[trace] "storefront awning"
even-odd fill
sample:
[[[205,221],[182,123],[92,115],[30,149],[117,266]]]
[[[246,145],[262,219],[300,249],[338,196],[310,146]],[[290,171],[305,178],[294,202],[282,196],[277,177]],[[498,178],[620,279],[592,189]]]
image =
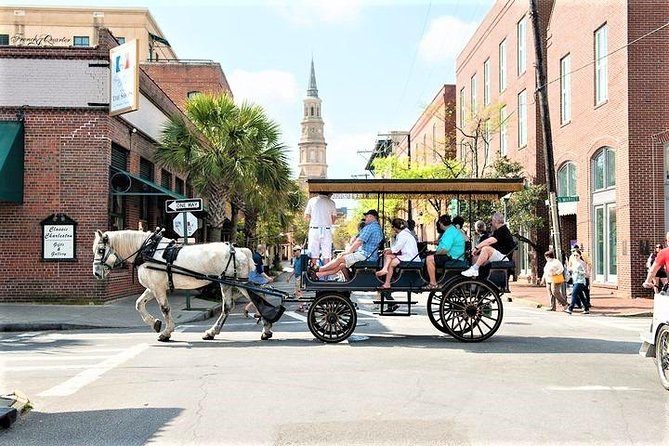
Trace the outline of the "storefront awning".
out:
[[[23,203],[24,171],[24,131],[23,122],[15,121],[0,121],[0,201],[19,203]]]
[[[112,166],[111,169],[111,195],[130,196],[165,196],[177,199],[184,199],[188,197],[165,188],[153,182]]]

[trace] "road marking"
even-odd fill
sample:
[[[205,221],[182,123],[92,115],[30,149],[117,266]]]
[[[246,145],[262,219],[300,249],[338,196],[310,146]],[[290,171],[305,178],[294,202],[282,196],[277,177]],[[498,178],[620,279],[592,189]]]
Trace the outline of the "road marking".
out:
[[[86,356],[60,355],[48,355],[31,354],[18,357],[10,357],[3,359],[8,362],[15,361],[26,361],[30,360],[49,361],[61,361],[84,360],[94,360],[105,359],[109,356],[94,355],[90,356]]]
[[[571,387],[557,386],[550,386],[546,388],[547,390],[562,391],[643,391],[644,389],[628,387],[626,386],[606,386],[592,385],[590,386],[575,386]]]
[[[116,355],[111,357],[95,366],[89,368],[81,372],[68,380],[41,393],[37,396],[67,396],[76,393],[78,390],[100,378],[103,374],[136,356],[148,348],[150,344],[138,344]]]
[[[63,354],[84,353],[88,354],[95,353],[102,353],[119,352],[125,349],[121,348],[101,348],[97,349],[87,349],[83,351],[68,349],[70,350],[60,349],[51,349],[48,351],[37,352],[33,352],[30,350],[8,350],[2,351],[2,355],[25,355],[30,353],[36,357],[36,358],[41,359],[48,357],[54,357],[57,355]]]
[[[307,317],[304,316],[296,313],[297,312],[291,311],[285,311],[284,314],[287,315],[292,318],[302,322],[307,322]]]

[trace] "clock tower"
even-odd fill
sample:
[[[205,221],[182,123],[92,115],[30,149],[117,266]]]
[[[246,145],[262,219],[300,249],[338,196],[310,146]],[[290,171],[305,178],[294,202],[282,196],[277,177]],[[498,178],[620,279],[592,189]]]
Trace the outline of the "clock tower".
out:
[[[310,178],[327,178],[326,147],[324,136],[324,123],[322,119],[321,108],[322,102],[318,95],[314,65],[313,59],[312,59],[309,85],[307,91],[307,95],[303,102],[303,117],[301,123],[301,135],[299,145],[298,179],[302,182]]]

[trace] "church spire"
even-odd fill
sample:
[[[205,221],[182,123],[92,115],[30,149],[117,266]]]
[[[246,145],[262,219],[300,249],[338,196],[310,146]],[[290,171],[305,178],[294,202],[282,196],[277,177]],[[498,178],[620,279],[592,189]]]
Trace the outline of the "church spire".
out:
[[[318,91],[316,83],[316,79],[314,66],[313,57],[311,61],[311,66],[310,79],[309,86],[307,92],[307,96],[312,97],[318,97]]]

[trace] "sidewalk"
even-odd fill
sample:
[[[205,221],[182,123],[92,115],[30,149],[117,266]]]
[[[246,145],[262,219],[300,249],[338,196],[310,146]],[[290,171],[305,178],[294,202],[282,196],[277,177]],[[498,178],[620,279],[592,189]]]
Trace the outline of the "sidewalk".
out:
[[[33,304],[0,304],[0,332],[17,331],[34,331],[103,328],[144,328],[151,330],[143,322],[135,307],[135,301],[139,295],[135,295],[100,305],[55,305]],[[221,303],[192,297],[190,299],[190,310],[186,309],[189,292],[182,292],[178,291],[168,296],[175,325],[208,319],[221,309]],[[161,312],[155,300],[147,304],[147,310],[156,317],[163,319]]]
[[[617,297],[615,289],[608,289],[591,287],[591,314],[605,316],[651,316],[654,302],[649,293],[649,298],[630,299]],[[506,296],[516,301],[524,302],[533,306],[548,308],[550,302],[545,286],[533,286],[521,281],[510,283],[511,294]]]

